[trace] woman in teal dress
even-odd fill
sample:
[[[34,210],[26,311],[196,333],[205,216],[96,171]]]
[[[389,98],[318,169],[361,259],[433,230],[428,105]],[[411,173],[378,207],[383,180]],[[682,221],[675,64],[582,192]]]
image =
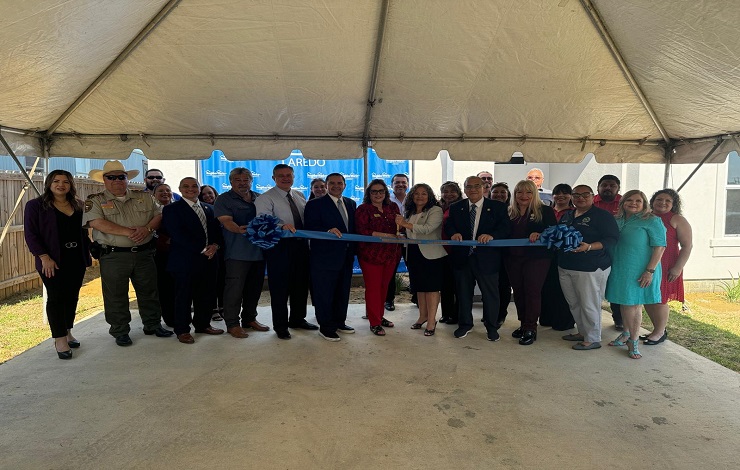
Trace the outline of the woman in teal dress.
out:
[[[616,218],[620,231],[620,237],[612,255],[613,262],[606,289],[606,299],[613,303],[621,304],[625,330],[613,341],[609,343],[610,347],[628,345],[628,354],[630,358],[639,359],[641,355],[638,349],[639,331],[642,319],[642,305],[661,303],[660,287],[661,271],[660,261],[666,245],[666,230],[660,218],[651,214],[646,195],[638,190],[631,190],[624,194],[620,201]]]

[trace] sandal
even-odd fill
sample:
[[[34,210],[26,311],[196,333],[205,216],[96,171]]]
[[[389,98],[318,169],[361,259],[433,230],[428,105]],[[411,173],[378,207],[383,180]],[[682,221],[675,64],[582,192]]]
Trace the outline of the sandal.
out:
[[[388,320],[384,317],[383,317],[381,322],[381,326],[390,328],[394,327],[394,323]]]
[[[372,332],[374,334],[378,336],[385,336],[386,333],[382,327],[383,326],[378,325],[376,326],[371,326],[370,329]]]
[[[417,330],[415,329],[421,329],[424,324],[425,322],[426,324],[426,320],[412,324],[411,329]]]
[[[630,340],[632,339],[628,340],[628,356],[633,359],[639,359],[642,357],[638,349],[638,346],[639,340]]]
[[[424,332],[424,336],[434,336],[436,328],[436,322],[435,324],[435,328],[431,329],[425,329]]]
[[[611,346],[622,346],[626,345],[629,340],[630,336],[629,332],[622,332],[616,339],[608,343],[610,347]]]

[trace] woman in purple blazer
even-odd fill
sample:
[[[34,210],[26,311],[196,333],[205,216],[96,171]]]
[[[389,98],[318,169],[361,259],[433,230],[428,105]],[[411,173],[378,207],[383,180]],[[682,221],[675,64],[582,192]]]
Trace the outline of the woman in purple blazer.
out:
[[[72,175],[65,170],[52,170],[46,178],[43,195],[26,203],[24,215],[24,231],[25,239],[30,251],[35,257],[36,268],[47,290],[48,298],[46,309],[49,324],[59,359],[71,359],[72,354],[71,348],[77,348],[81,345],[72,334],[79,293],[83,280],[86,267],[91,265],[89,250],[89,239],[82,227],[83,202],[76,198],[76,191]]]

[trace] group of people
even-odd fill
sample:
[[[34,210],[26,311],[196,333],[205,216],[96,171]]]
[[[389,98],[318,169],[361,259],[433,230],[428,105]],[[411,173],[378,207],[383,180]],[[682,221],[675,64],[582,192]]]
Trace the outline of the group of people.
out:
[[[261,195],[251,190],[253,178],[248,168],[234,168],[229,174],[231,189],[221,194],[191,177],[182,179],[175,194],[158,169],[146,172],[146,191],[131,190],[127,183],[140,172],[126,169],[120,161],[108,161],[101,170],[90,171],[90,178],[104,183],[105,191],[89,196],[84,203],[77,197],[71,173],[56,169],[47,176],[43,195],[27,204],[25,211],[25,236],[50,299],[47,312],[58,357],[68,360],[79,343],[72,334],[78,295],[91,254],[99,259],[106,321],[117,345],[131,346],[128,284],[133,283],[145,334],[160,337],[176,336],[181,343],[194,344],[194,333],[248,338],[248,330],[269,331],[256,317],[266,269],[271,300],[273,330],[280,339],[289,340],[291,329],[317,330],[322,338],[335,342],[356,330],[346,323],[353,262],[358,257],[365,286],[365,311],[371,333],[383,337],[394,324],[384,313],[393,310],[394,276],[402,255],[409,269],[410,287],[420,311],[411,328],[433,337],[441,304],[440,322],[457,325],[453,336],[464,339],[474,328],[473,303],[475,285],[481,292],[486,339],[498,342],[512,293],[520,326],[511,334],[523,346],[536,342],[538,325],[565,331],[577,326],[577,332],[564,335],[577,351],[601,348],[601,300],[609,299],[616,328],[624,331],[609,345],[628,347],[628,357],[641,358],[637,343],[658,344],[667,339],[668,300],[683,300],[682,271],[691,251],[691,227],[681,215],[680,197],[671,189],[659,190],[650,200],[638,189],[619,195],[620,180],[611,174],[600,178],[596,194],[590,186],[559,184],[550,192],[542,188],[543,173],[535,168],[510,191],[506,183],[494,183],[489,171],[465,179],[462,190],[455,181],[442,183],[439,200],[429,184],[410,185],[407,174],[393,175],[391,189],[381,178],[370,181],[361,204],[343,195],[347,183],[340,172],[312,182],[309,200],[293,188],[294,172],[288,164],[275,165],[272,176],[276,185]],[[332,238],[283,237],[272,249],[259,249],[245,235],[249,221],[262,214],[275,215],[284,231],[306,230],[330,233]],[[546,228],[561,223],[579,230],[584,240],[573,250],[555,252],[535,243]],[[639,336],[643,304],[655,327],[649,335]],[[379,240],[356,243],[342,239],[347,234],[371,235]],[[527,239],[524,246],[483,246],[506,239]],[[309,290],[318,325],[306,321]],[[423,242],[442,239],[473,243],[444,245]],[[211,326],[213,320],[224,320],[226,330]]]

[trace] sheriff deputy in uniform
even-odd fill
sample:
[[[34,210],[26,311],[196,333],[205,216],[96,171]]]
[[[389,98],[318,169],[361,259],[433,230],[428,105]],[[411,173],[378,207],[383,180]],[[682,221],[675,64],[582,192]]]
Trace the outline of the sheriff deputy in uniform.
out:
[[[161,214],[150,195],[143,191],[128,190],[128,180],[138,175],[138,170],[126,170],[120,161],[111,160],[106,162],[102,170],[93,170],[88,174],[91,179],[104,183],[106,191],[87,197],[82,224],[93,229],[93,239],[102,246],[100,258],[100,268],[106,321],[110,324],[109,332],[120,347],[133,344],[129,336],[131,316],[129,308],[128,287],[130,280],[135,290],[144,334],[170,338],[174,333],[161,326],[161,312],[158,299],[156,266],[154,260],[155,244],[152,233],[160,226]]]

